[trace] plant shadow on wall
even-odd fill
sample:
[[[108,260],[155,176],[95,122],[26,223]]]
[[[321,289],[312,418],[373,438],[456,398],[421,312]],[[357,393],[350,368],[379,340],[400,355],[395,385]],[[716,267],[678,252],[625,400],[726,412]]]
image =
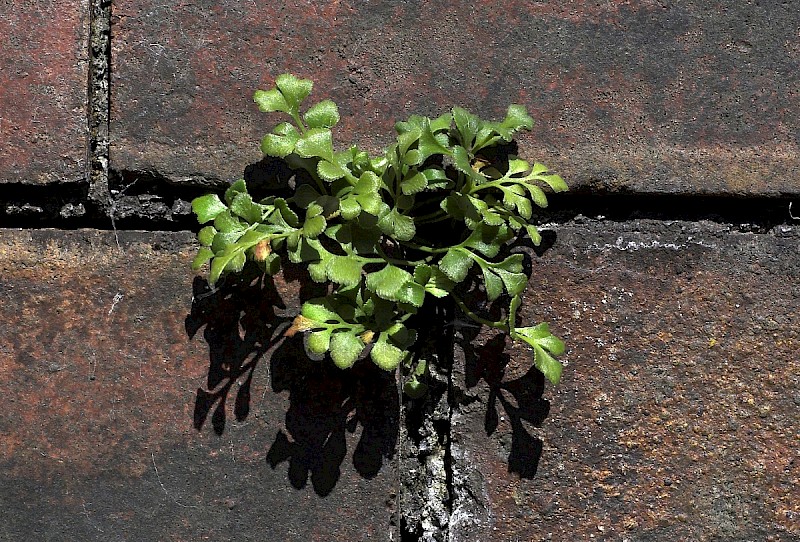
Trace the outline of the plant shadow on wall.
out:
[[[244,379],[235,399],[234,414],[241,420],[249,411],[249,391],[257,362],[269,354],[273,390],[289,390],[290,404],[286,419],[287,434],[279,434],[268,455],[272,466],[289,459],[291,482],[301,487],[308,473],[319,493],[330,492],[345,454],[343,436],[360,422],[364,427],[357,451],[359,472],[371,476],[394,447],[400,414],[394,382],[412,399],[424,398],[436,374],[449,362],[425,352],[432,328],[445,325],[446,312],[434,310],[446,304],[475,323],[495,329],[530,348],[532,365],[555,385],[560,379],[562,367],[556,357],[564,352],[564,343],[543,323],[528,326],[518,323],[517,313],[530,276],[523,253],[511,249],[520,241],[541,246],[540,210],[548,205],[545,187],[557,193],[568,189],[562,178],[542,164],[518,158],[514,134],[534,127],[524,105],[511,104],[502,120],[484,120],[458,106],[435,119],[414,115],[396,125],[397,141],[375,156],[354,145],[337,151],[331,130],[339,121],[338,106],[328,99],[305,108],[313,82],[283,73],[270,90],[257,90],[253,98],[261,110],[287,117],[262,139],[261,149],[268,160],[221,193],[197,197],[191,205],[202,227],[198,233],[199,249],[191,267],[196,271],[208,265],[208,292],[196,292],[196,304],[186,326],[191,337],[205,322],[211,353],[208,392],[199,391],[194,424],[200,427],[213,409],[212,424],[218,432],[224,427],[225,404],[235,382]],[[464,296],[471,284],[495,310],[490,315]],[[511,412],[499,382],[489,381],[499,401]],[[299,283],[299,291],[280,301],[275,292],[291,291],[290,283]],[[524,414],[514,411],[515,429],[521,427]],[[219,305],[202,309],[201,302]]]
[[[368,479],[377,475],[385,461],[392,458],[397,440],[399,413],[396,383],[391,375],[370,364],[358,364],[351,373],[346,373],[328,363],[310,359],[306,354],[300,336],[282,338],[294,315],[282,301],[272,278],[264,275],[254,266],[247,266],[240,274],[231,276],[214,291],[200,276],[194,280],[192,309],[185,322],[187,333],[191,339],[201,328],[209,348],[209,365],[206,389],[198,388],[195,401],[193,425],[199,431],[209,422],[217,435],[224,433],[229,409],[238,423],[251,416],[253,379],[266,373],[257,370],[261,362],[268,362],[271,392],[288,394],[289,406],[285,414],[284,429],[279,430],[267,454],[267,461],[273,469],[288,461],[288,476],[292,487],[304,488],[310,480],[316,493],[321,496],[328,495],[336,485],[347,455],[346,434],[356,432],[361,425],[360,439],[352,455],[352,464],[359,474]],[[301,298],[306,299],[319,294],[319,285],[302,280],[291,266],[285,266],[282,278],[288,283],[298,282]]]
[[[487,437],[494,435],[500,425],[501,409],[503,418],[508,420],[511,431],[511,435],[503,434],[499,440],[508,456],[508,471],[526,479],[535,478],[543,448],[543,441],[529,432],[526,426],[541,427],[549,414],[550,402],[543,398],[546,380],[542,372],[531,366],[522,374],[507,352],[507,342],[505,334],[497,334],[487,339],[481,328],[473,325],[460,326],[456,343],[475,346],[461,349],[464,360],[464,384],[468,394],[483,381],[488,389],[484,426]],[[557,235],[552,231],[543,231],[541,243],[532,251],[522,243],[515,243],[509,250],[524,253],[524,272],[529,277],[533,274],[533,255],[540,257],[556,243]],[[491,316],[497,317],[502,310],[498,303],[487,304],[483,293],[476,289],[470,296]],[[462,397],[460,401],[470,401]]]
[[[464,349],[465,363],[465,383],[468,388],[474,388],[482,378],[488,386],[489,390],[484,426],[487,435],[492,437],[499,425],[498,403],[502,408],[512,430],[510,448],[506,450],[508,454],[508,471],[527,479],[532,479],[536,474],[543,447],[543,441],[529,432],[523,421],[540,428],[549,413],[550,404],[543,396],[545,380],[541,372],[532,367],[522,376],[509,380],[504,377],[510,358],[505,352],[505,337],[497,335],[476,349]],[[461,330],[465,344],[477,338],[477,331]]]

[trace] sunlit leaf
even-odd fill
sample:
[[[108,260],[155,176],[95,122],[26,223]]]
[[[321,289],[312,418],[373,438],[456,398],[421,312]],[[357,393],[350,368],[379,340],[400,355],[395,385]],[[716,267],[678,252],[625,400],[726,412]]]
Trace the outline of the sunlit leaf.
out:
[[[315,354],[324,354],[329,350],[331,339],[331,329],[323,329],[318,331],[314,331],[309,334],[306,340],[306,345],[311,352]]]
[[[451,151],[438,140],[431,129],[430,123],[427,118],[423,123],[418,143],[417,149],[420,153],[421,159],[419,163],[424,162],[426,159],[435,154],[450,155]]]
[[[362,208],[358,201],[354,196],[349,198],[345,198],[340,201],[340,210],[342,218],[346,220],[351,220],[357,217],[361,213]]]
[[[563,178],[558,175],[548,175],[543,177],[543,180],[556,192],[560,192],[567,191],[568,187],[566,183]]]
[[[342,321],[336,311],[332,308],[330,300],[323,298],[319,298],[305,302],[301,308],[301,315],[310,320],[320,323],[329,323],[340,322]]]
[[[299,227],[299,220],[298,216],[296,212],[290,208],[285,199],[281,198],[276,198],[274,202],[275,207],[278,209],[281,217],[287,226],[294,227]]]
[[[303,226],[303,232],[306,237],[313,239],[320,235],[325,229],[327,223],[324,217],[318,214],[317,216],[307,217]]]
[[[317,166],[317,171],[320,177],[325,180],[331,182],[346,176],[346,170],[338,164],[325,160],[321,160]]]
[[[243,232],[241,229],[236,231],[228,232],[217,232],[214,237],[210,248],[215,254],[224,251],[227,246],[236,242],[241,236]]]
[[[458,248],[451,248],[445,255],[439,263],[439,268],[448,278],[457,283],[464,280],[473,264],[473,260],[466,251]]]
[[[378,226],[383,233],[401,241],[408,241],[414,237],[416,229],[412,218],[402,214],[396,209],[391,209],[384,213],[379,217]]]
[[[351,367],[359,357],[365,346],[361,339],[353,332],[348,330],[334,333],[331,338],[330,343],[330,355],[336,366],[343,369]]]
[[[239,179],[233,183],[226,191],[224,195],[224,199],[227,205],[231,205],[235,197],[239,194],[244,194],[248,193],[245,181],[244,179]]]
[[[456,107],[452,109],[452,114],[461,143],[466,148],[471,149],[481,125],[480,119],[476,116],[461,107]]]
[[[211,285],[216,283],[224,271],[237,272],[242,269],[246,261],[246,257],[243,248],[235,245],[229,245],[226,249],[211,260],[211,267],[208,280]]]
[[[522,159],[517,158],[509,159],[508,166],[508,170],[505,176],[509,177],[520,174],[525,173],[530,169],[530,164],[526,161]]]
[[[426,264],[420,264],[415,267],[414,276],[414,281],[423,286],[425,291],[438,298],[442,298],[447,296],[454,286],[453,281],[446,276],[438,267],[434,267]]]
[[[197,215],[199,224],[203,224],[212,220],[218,215],[227,209],[227,207],[220,199],[218,195],[214,194],[210,194],[193,199],[192,206],[193,212]]]
[[[410,273],[393,265],[389,264],[379,271],[368,274],[366,278],[366,285],[369,290],[374,292],[382,298],[392,301],[398,301],[403,293],[407,282],[414,280]]]
[[[206,263],[214,257],[214,252],[210,249],[206,247],[202,247],[198,252],[191,264],[192,271],[197,271]]]
[[[551,356],[540,346],[534,346],[534,364],[538,370],[542,372],[547,379],[554,385],[558,384],[560,380],[562,372],[562,364]]]
[[[198,231],[198,239],[202,246],[210,247],[217,232],[216,228],[212,226],[207,226]]]
[[[512,320],[511,334],[512,338],[526,342],[534,349],[534,364],[553,384],[557,384],[560,380],[562,369],[562,364],[551,355],[561,355],[564,351],[564,343],[559,339],[550,333],[549,327],[546,323],[542,323],[536,326],[521,328],[514,328]],[[512,301],[512,311],[516,311]]]
[[[236,215],[242,218],[251,224],[261,221],[263,213],[266,209],[266,207],[253,201],[252,197],[247,193],[239,193],[234,197],[229,210]]]
[[[256,90],[253,97],[254,101],[262,112],[277,112],[275,111],[289,113],[290,109],[288,104],[284,97],[278,89],[265,90]]]
[[[228,233],[241,232],[247,227],[240,219],[235,216],[226,208],[225,210],[217,215],[214,220],[214,226],[220,233]]]
[[[523,129],[529,130],[533,128],[533,120],[527,112],[527,110],[524,106],[517,104],[511,104],[508,108],[506,116],[504,120],[499,124],[505,129],[509,131],[509,137],[513,133]]]
[[[334,162],[331,130],[328,129],[314,128],[302,135],[295,145],[294,151],[301,157],[306,158],[317,157],[330,162]]]
[[[512,296],[521,294],[527,284],[527,277],[522,273],[513,273],[505,271],[501,269],[496,269],[497,274],[499,275],[508,294]]]
[[[334,102],[330,100],[323,100],[307,110],[303,117],[309,128],[330,128],[337,124],[340,118],[338,108]]]
[[[495,301],[503,292],[503,282],[497,274],[488,269],[484,269],[484,279],[488,301]]]
[[[398,366],[404,355],[403,351],[397,347],[389,343],[387,334],[382,333],[370,352],[370,357],[375,364],[381,368],[388,371],[393,370]]]
[[[273,157],[284,158],[292,152],[293,152],[296,141],[290,140],[282,136],[278,136],[274,134],[267,134],[262,139],[260,147],[261,151],[264,155]]]
[[[425,189],[428,184],[428,180],[423,173],[416,173],[416,174],[405,180],[401,184],[401,189],[404,194],[409,195],[417,193]]]
[[[453,185],[453,181],[448,178],[446,173],[443,169],[435,168],[429,168],[420,172],[426,177],[427,183],[427,187],[430,189],[443,189]]]
[[[486,179],[483,175],[475,170],[472,165],[468,151],[464,147],[458,146],[454,146],[452,154],[455,167],[460,171],[472,179],[474,183],[478,185],[483,183]]]
[[[408,281],[398,294],[398,301],[409,304],[415,307],[421,307],[424,301],[426,289],[421,285],[413,281]]]
[[[537,227],[534,225],[527,225],[526,230],[532,242],[535,246],[539,246],[542,239]]]
[[[528,189],[530,193],[534,203],[538,206],[545,209],[548,205],[547,197],[542,189],[534,185],[528,184],[526,188]]]
[[[313,87],[313,81],[298,78],[291,74],[281,74],[276,79],[276,86],[280,91],[289,107],[292,111],[297,111],[299,105],[310,93]]]
[[[354,192],[359,194],[378,193],[381,186],[381,179],[375,173],[370,171],[371,172],[365,172],[360,176],[358,181],[354,187]]]
[[[363,264],[357,259],[346,256],[340,256],[334,255],[329,260],[327,267],[327,276],[333,282],[347,286],[354,286],[360,283]]]

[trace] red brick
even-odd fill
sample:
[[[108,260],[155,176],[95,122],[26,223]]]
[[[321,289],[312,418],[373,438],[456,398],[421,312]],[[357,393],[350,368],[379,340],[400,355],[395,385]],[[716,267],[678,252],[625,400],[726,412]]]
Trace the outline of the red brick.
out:
[[[259,160],[258,140],[277,121],[259,113],[250,99],[254,89],[271,85],[275,76],[287,70],[316,80],[317,96],[336,99],[343,113],[341,144],[356,138],[375,153],[393,137],[392,124],[412,113],[435,115],[458,103],[488,117],[502,115],[510,101],[527,104],[538,124],[535,133],[521,138],[521,154],[543,160],[560,170],[575,188],[669,193],[788,194],[800,193],[797,139],[800,114],[797,35],[800,13],[788,4],[779,7],[730,5],[724,13],[707,3],[688,1],[669,6],[655,2],[568,3],[556,8],[553,3],[435,1],[418,4],[344,1],[321,5],[311,2],[221,2],[213,4],[180,2],[167,5],[150,0],[122,0],[114,6],[112,167],[122,170],[156,170],[177,181],[201,177],[230,180],[240,176],[246,164]]]
[[[0,182],[40,184],[51,182],[73,182],[86,180],[88,50],[88,2],[84,0],[48,0],[29,5],[7,2],[0,5],[0,34],[3,38],[0,59]]]
[[[544,385],[540,374],[528,371],[532,357],[525,347],[506,347],[486,332],[473,340],[474,352],[457,357],[454,384],[462,398],[452,417],[454,500],[452,540],[489,541],[538,540],[796,540],[800,533],[797,445],[798,376],[800,247],[797,228],[780,227],[768,235],[742,234],[706,224],[599,224],[558,228],[556,245],[539,257],[533,255],[533,282],[524,299],[521,316],[525,325],[547,320],[568,345],[561,385]]]
[[[297,540],[384,540],[389,534],[397,472],[391,459],[397,431],[397,396],[393,378],[359,380],[327,363],[327,368],[304,367],[297,343],[275,343],[280,337],[269,303],[277,294],[255,295],[254,289],[245,289],[251,304],[211,296],[199,300],[203,308],[192,310],[193,278],[188,266],[193,248],[189,234],[120,233],[122,249],[118,251],[112,232],[7,231],[0,242],[0,272],[4,301],[0,310],[0,392],[5,403],[0,421],[0,503],[4,510],[0,540],[107,540],[117,536],[133,540],[231,540],[254,539]],[[198,390],[222,389],[231,384],[226,403],[209,409],[206,419],[196,409]],[[248,388],[247,372],[236,377],[235,367],[259,358]],[[209,359],[217,369],[209,378]],[[283,293],[298,286],[282,285]],[[243,307],[247,316],[237,319]]]

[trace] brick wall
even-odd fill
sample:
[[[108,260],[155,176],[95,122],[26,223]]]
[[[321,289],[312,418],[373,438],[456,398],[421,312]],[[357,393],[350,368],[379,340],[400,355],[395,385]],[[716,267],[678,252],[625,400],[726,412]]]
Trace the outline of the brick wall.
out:
[[[2,470],[0,540],[476,540],[787,541],[800,539],[800,460],[798,456],[800,259],[800,202],[800,10],[791,2],[425,2],[158,2],[154,0],[46,0],[0,7],[0,287],[4,301],[0,307],[0,466]],[[568,343],[563,383],[554,388],[528,367],[528,355],[485,330],[459,329],[439,340],[433,391],[425,400],[399,404],[393,377],[367,364],[346,373],[304,358],[300,342],[279,340],[281,325],[293,315],[293,293],[314,287],[288,275],[271,284],[234,281],[215,294],[188,270],[194,246],[189,200],[263,168],[258,142],[272,120],[258,112],[250,97],[285,70],[315,79],[315,95],[336,100],[342,113],[342,140],[356,138],[374,152],[390,141],[394,121],[413,113],[435,115],[458,103],[485,116],[500,116],[511,101],[527,105],[538,126],[519,140],[521,155],[546,162],[569,181],[571,193],[552,198],[547,250],[529,251],[534,279],[547,295],[527,295],[523,319],[548,322]]]

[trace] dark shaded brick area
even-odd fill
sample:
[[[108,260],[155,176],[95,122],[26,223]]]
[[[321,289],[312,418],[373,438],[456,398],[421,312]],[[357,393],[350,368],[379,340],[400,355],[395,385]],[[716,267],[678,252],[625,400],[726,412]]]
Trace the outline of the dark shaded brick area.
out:
[[[0,390],[5,406],[0,421],[0,506],[4,511],[0,532],[1,540],[231,540],[254,539],[297,540],[386,540],[391,529],[397,477],[392,461],[397,430],[397,395],[393,380],[376,368],[356,378],[327,364],[321,371],[309,366],[297,343],[280,342],[276,327],[282,320],[277,294],[256,296],[246,288],[226,290],[226,298],[248,295],[257,300],[240,321],[225,300],[206,295],[192,311],[192,275],[188,271],[190,234],[120,233],[122,250],[118,250],[111,232],[5,231],[0,239],[0,285],[6,299],[0,309]],[[280,287],[285,293],[297,287],[296,283]]]
[[[75,182],[87,180],[86,163],[88,140],[87,134],[88,28],[88,0],[44,0],[26,6],[13,2],[0,2],[0,120],[0,183],[19,182],[38,184],[57,182]]]

